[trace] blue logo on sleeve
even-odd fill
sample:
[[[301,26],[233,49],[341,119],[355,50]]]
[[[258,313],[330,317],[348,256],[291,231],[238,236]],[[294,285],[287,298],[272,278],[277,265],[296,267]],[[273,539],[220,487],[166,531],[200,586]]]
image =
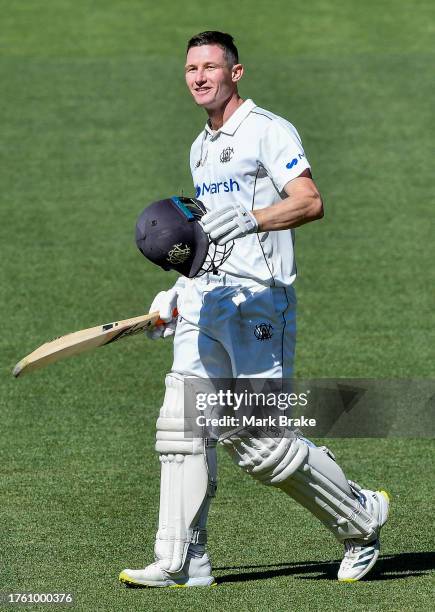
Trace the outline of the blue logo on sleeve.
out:
[[[195,185],[195,197],[198,198],[207,194],[214,194],[227,193],[235,191],[240,191],[240,187],[236,180],[231,178],[228,180],[217,182],[212,182],[207,184],[204,182],[200,185]]]
[[[291,169],[299,163],[297,162],[305,157],[305,153],[299,153],[297,159],[296,157],[286,164],[286,168],[289,169]]]

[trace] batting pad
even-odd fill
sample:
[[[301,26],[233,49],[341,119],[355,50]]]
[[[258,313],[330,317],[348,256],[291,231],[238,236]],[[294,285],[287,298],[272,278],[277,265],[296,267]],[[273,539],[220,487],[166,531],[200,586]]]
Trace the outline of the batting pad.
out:
[[[297,437],[286,437],[280,438],[264,437],[258,438],[246,437],[225,438],[222,442],[232,456],[234,461],[248,473],[265,484],[271,485],[281,489],[317,517],[335,536],[341,542],[350,538],[368,542],[376,538],[380,525],[378,521],[378,511],[373,505],[376,498],[359,494],[360,488],[352,482],[352,487],[326,447],[317,447],[309,445],[303,440]]]
[[[170,574],[181,570],[185,562],[189,544],[199,553],[204,550],[207,538],[206,523],[211,498],[215,495],[217,467],[215,446],[207,446],[207,440],[189,437],[189,432],[185,432],[186,424],[184,417],[184,378],[177,374],[169,374],[166,378],[166,393],[157,423],[156,450],[160,453],[161,473],[159,524],[155,546],[155,554],[160,566]]]

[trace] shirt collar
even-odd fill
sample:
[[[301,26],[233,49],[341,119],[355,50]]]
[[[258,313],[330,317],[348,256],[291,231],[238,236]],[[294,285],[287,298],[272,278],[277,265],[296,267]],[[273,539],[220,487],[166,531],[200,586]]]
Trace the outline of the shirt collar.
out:
[[[224,124],[223,124],[221,128],[215,132],[213,132],[210,126],[208,120],[205,126],[205,129],[208,134],[215,137],[220,132],[224,133],[228,135],[234,135],[234,134],[240,125],[249,114],[256,106],[252,99],[248,99],[243,102]]]

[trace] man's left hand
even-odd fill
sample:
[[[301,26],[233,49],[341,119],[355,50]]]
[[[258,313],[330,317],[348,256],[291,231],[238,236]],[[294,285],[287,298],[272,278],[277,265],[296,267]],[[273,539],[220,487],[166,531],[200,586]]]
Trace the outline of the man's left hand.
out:
[[[230,241],[258,231],[258,224],[253,214],[238,203],[233,203],[225,205],[217,210],[206,213],[201,219],[201,224],[204,230],[210,237],[213,241],[219,245],[223,245]]]

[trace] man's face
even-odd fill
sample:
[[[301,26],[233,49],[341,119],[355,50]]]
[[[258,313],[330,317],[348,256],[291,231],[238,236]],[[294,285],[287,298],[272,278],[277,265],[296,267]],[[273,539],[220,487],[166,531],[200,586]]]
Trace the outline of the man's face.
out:
[[[237,89],[237,82],[241,77],[243,73],[242,65],[238,64],[230,68],[227,63],[223,49],[217,45],[203,45],[190,48],[186,57],[185,76],[187,85],[196,103],[206,109],[216,109],[223,105]]]

